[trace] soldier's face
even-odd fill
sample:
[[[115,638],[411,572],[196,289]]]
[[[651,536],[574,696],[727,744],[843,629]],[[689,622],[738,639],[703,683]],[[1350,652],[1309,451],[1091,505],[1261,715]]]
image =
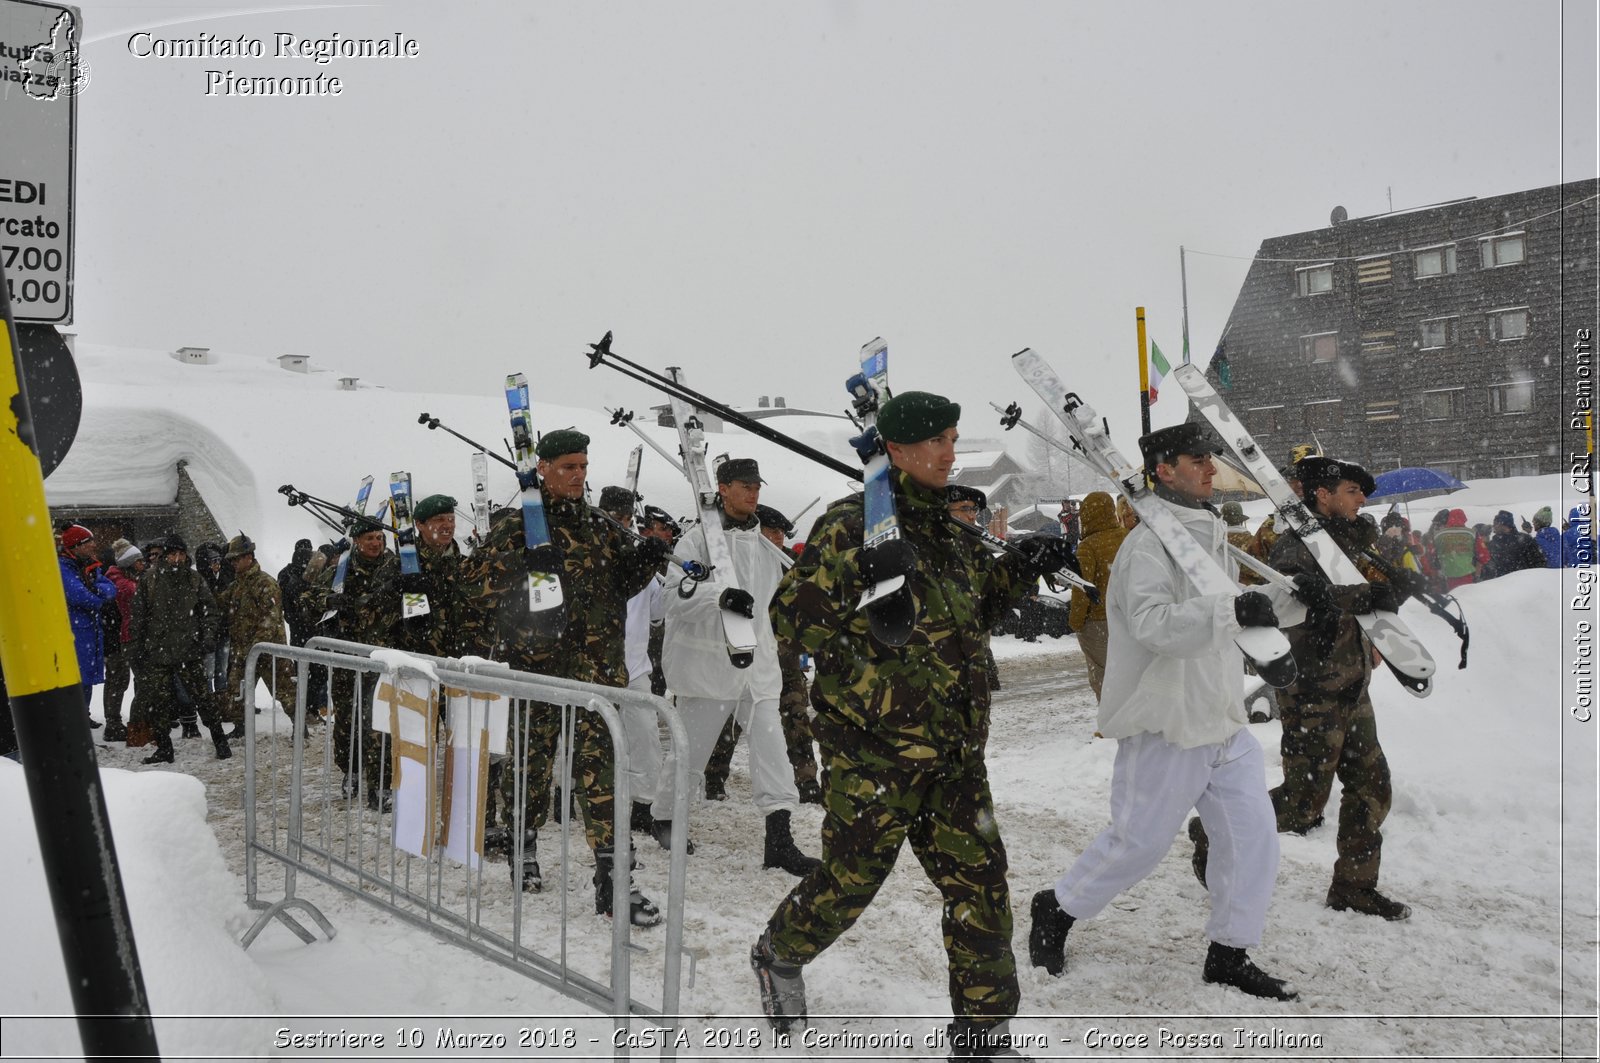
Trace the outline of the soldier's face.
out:
[[[364,557],[370,560],[378,557],[382,554],[384,545],[383,534],[380,530],[373,529],[362,533],[354,538],[355,549]]]
[[[538,462],[538,472],[553,497],[565,500],[582,499],[588,464],[587,453],[580,452],[559,456],[553,459]]]
[[[780,548],[784,547],[785,536],[781,529],[776,527],[763,525],[760,529],[761,534],[772,543]]]
[[[1209,499],[1213,495],[1214,461],[1210,454],[1198,456],[1185,454],[1176,457],[1173,463],[1160,463],[1157,467],[1157,478],[1171,489],[1192,499],[1199,500]]]
[[[670,544],[673,540],[672,529],[666,524],[659,522],[649,522],[642,530],[641,534],[661,540]]]
[[[1353,521],[1366,501],[1366,497],[1356,482],[1345,480],[1340,482],[1337,488],[1331,491],[1325,488],[1319,488],[1316,493],[1318,508],[1327,515]]]
[[[727,483],[718,483],[718,489],[725,513],[737,520],[744,520],[754,513],[759,500],[761,483],[739,480],[734,480]]]
[[[951,470],[955,462],[955,446],[960,434],[954,426],[937,435],[917,443],[901,444],[890,442],[886,444],[892,465],[906,472],[919,486],[936,491],[943,491],[948,483]]]
[[[455,513],[441,513],[420,522],[417,526],[423,542],[431,548],[444,548],[454,537],[456,522]]]
[[[253,555],[246,554],[232,559],[230,563],[235,575],[242,575],[253,561]]]

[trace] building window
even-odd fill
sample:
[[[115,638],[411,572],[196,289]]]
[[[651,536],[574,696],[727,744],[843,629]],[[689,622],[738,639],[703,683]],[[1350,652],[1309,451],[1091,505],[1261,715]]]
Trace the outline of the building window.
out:
[[[1540,474],[1540,457],[1535,454],[1505,457],[1499,461],[1499,473],[1501,477],[1522,476],[1534,476]]]
[[[1301,338],[1302,353],[1307,363],[1324,363],[1336,361],[1338,353],[1337,331],[1303,336]]]
[[[1427,462],[1426,467],[1434,469],[1446,474],[1461,479],[1465,472],[1465,462],[1459,459],[1446,459]]]
[[[1423,419],[1431,420],[1458,419],[1464,411],[1464,400],[1465,392],[1463,388],[1454,388],[1422,392]]]
[[[1399,456],[1395,454],[1383,454],[1381,455],[1373,455],[1369,460],[1367,467],[1368,471],[1373,472],[1400,468]]]
[[[1491,268],[1519,264],[1525,261],[1525,233],[1517,232],[1498,236],[1485,238],[1480,241],[1481,263],[1483,268]]]
[[[1366,415],[1369,422],[1395,421],[1400,419],[1399,400],[1385,400],[1368,402],[1366,408]]]
[[[1392,259],[1388,256],[1379,256],[1358,261],[1356,265],[1356,278],[1358,284],[1363,285],[1387,283],[1392,279]]]
[[[1305,426],[1309,430],[1337,428],[1343,424],[1342,400],[1325,400],[1305,404]]]
[[[1246,420],[1252,425],[1256,426],[1252,432],[1256,435],[1262,435],[1280,432],[1283,428],[1282,417],[1285,408],[1282,404],[1274,406],[1251,408],[1246,411]]]
[[[1534,387],[1532,380],[1495,384],[1490,387],[1490,411],[1495,414],[1524,414],[1532,412],[1533,407]]]
[[[1332,263],[1296,269],[1298,295],[1305,296],[1331,292],[1333,288]]]
[[[1396,349],[1395,339],[1396,333],[1392,330],[1375,330],[1362,333],[1360,338],[1362,354],[1381,354],[1391,352]]]
[[[1424,320],[1420,324],[1420,339],[1419,348],[1425,350],[1442,348],[1457,342],[1457,319],[1453,317]]]
[[[1530,315],[1527,307],[1491,311],[1488,315],[1489,334],[1491,338],[1497,341],[1511,341],[1526,338],[1530,329]]]
[[[1414,275],[1418,278],[1435,277],[1457,273],[1456,249],[1453,244],[1416,251],[1414,258]]]

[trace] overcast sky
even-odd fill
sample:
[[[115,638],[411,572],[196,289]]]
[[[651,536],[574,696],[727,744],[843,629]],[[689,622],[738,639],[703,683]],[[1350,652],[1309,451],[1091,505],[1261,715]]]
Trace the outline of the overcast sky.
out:
[[[739,404],[782,393],[791,404],[839,410],[860,344],[880,334],[890,342],[892,384],[945,392],[966,403],[965,433],[999,433],[986,403],[1025,397],[1006,355],[1036,347],[1131,440],[1137,418],[1134,306],[1146,305],[1151,335],[1176,362],[1181,347],[1179,245],[1187,245],[1192,351],[1208,358],[1261,239],[1325,226],[1335,204],[1362,215],[1507,192],[1595,176],[1595,5],[1589,0],[1293,3],[1006,2],[390,3],[260,8],[92,0],[82,5],[90,82],[80,96],[76,330],[85,339],[129,346],[203,346],[265,358],[289,352],[393,386],[495,394],[508,370],[535,377],[535,400],[645,408],[656,394],[582,359],[586,344],[613,328],[617,352],[656,367],[678,363],[701,389]],[[415,38],[418,58],[311,60],[273,57],[276,35]],[[289,99],[207,95],[208,69],[250,77],[339,77],[341,95]],[[135,57],[139,30],[163,40],[243,35],[263,42],[263,59]],[[1183,418],[1175,388],[1155,408],[1156,425]]]

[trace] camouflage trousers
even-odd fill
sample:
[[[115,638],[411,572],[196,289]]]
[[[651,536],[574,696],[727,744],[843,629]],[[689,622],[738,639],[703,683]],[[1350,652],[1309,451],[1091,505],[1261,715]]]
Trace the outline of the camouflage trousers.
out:
[[[1303,698],[1295,685],[1277,691],[1283,726],[1281,748],[1284,782],[1270,792],[1280,831],[1305,832],[1323,813],[1335,776],[1342,786],[1333,881],[1336,886],[1373,887],[1378,880],[1382,843],[1381,827],[1391,806],[1391,773],[1378,739],[1373,706],[1363,683],[1356,698]]]
[[[548,819],[551,788],[556,778],[556,755],[562,728],[562,707],[538,702],[518,702],[513,713],[507,739],[510,757],[500,773],[501,822],[512,831],[516,826],[518,781],[524,783],[522,817],[526,832],[539,830]],[[586,837],[591,849],[610,848],[614,845],[614,758],[609,732],[598,715],[576,708],[573,726],[572,793],[580,795],[578,803],[583,818]],[[514,769],[519,755],[524,766],[521,774]],[[570,804],[571,797],[564,793],[562,799]]]
[[[290,719],[294,716],[297,687],[295,663],[291,660],[263,655],[257,662],[256,683],[266,682],[273,696],[283,707]],[[246,661],[252,644],[230,647],[227,686],[228,695],[226,704],[225,723],[242,724],[247,712],[254,713],[254,691],[248,697],[243,690]],[[308,707],[308,713],[315,710]]]
[[[371,725],[378,675],[374,673],[362,674],[359,686],[355,681],[356,672],[335,667],[332,671],[333,743],[336,769],[349,775],[366,790],[387,789],[390,785],[390,766],[385,734],[372,730]],[[352,756],[359,745],[359,764]]]
[[[909,840],[913,853],[943,897],[943,936],[947,954],[951,1004],[954,1015],[989,1024],[1016,1013],[1020,994],[1011,942],[1013,923],[1007,883],[1007,856],[996,822],[986,769],[980,761],[956,777],[865,763],[843,753],[827,752],[827,781],[820,867],[801,881],[781,903],[769,922],[773,950],[780,960],[801,965],[815,958],[853,925],[872,900],[894,866],[904,843]]]
[[[210,689],[207,672],[208,664],[197,658],[176,665],[148,664],[141,667],[135,676],[136,701],[142,700],[150,720],[151,732],[158,748],[171,748],[170,732],[179,717],[179,705],[175,681],[181,682],[190,697],[202,723],[208,728],[220,722],[220,709],[216,695]],[[146,696],[142,699],[136,697],[141,690]]]
[[[817,780],[818,770],[808,705],[809,701],[806,687],[802,684],[798,690],[786,687],[779,700],[779,716],[796,785]],[[739,726],[731,716],[725,726],[704,771],[705,778],[725,783],[729,774],[731,759],[741,731]]]

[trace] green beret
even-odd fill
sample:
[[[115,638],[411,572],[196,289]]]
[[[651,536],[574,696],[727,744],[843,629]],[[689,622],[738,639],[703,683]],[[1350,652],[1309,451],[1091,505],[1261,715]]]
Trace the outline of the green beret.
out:
[[[880,435],[885,441],[901,444],[918,443],[938,435],[957,424],[961,411],[960,406],[939,395],[920,391],[907,391],[894,396],[880,408],[876,423]]]
[[[421,523],[441,514],[453,514],[458,502],[452,497],[441,494],[435,494],[426,497],[416,504],[413,515],[415,523]]]
[[[537,444],[536,453],[539,460],[551,460],[567,454],[586,452],[590,441],[587,435],[573,428],[565,428],[545,433]]]

